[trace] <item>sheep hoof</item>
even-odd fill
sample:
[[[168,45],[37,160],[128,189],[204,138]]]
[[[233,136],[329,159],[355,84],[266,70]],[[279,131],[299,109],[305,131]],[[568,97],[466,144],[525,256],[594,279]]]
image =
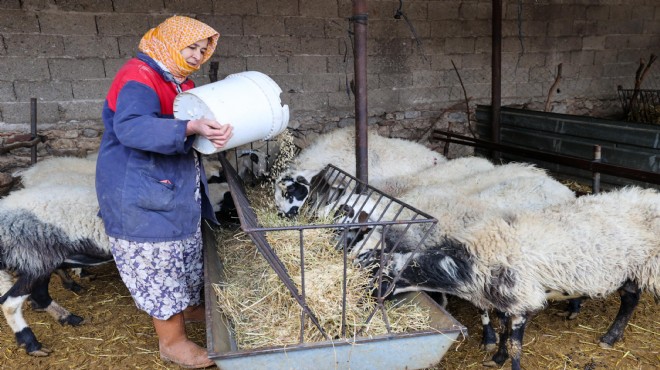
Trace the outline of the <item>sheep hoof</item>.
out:
[[[604,349],[612,349],[613,347],[612,345],[605,342],[601,342],[603,341],[599,342],[599,346]]]
[[[569,320],[573,320],[577,318],[579,313],[577,312],[570,312],[568,316],[567,314],[567,319]]]
[[[65,288],[66,289],[75,293],[80,293],[85,291],[85,288],[79,284],[75,282],[70,282],[72,283],[64,284],[63,284]]]
[[[491,360],[487,360],[482,363],[483,366],[488,367],[501,367],[495,361]]]
[[[49,355],[52,351],[52,350],[45,347],[41,347],[40,349],[29,352],[28,353],[29,355],[37,357],[44,357]]]
[[[491,352],[497,349],[497,343],[489,343],[485,344],[481,344],[480,346],[480,350],[487,352]]]
[[[74,314],[70,314],[60,319],[60,324],[65,325],[67,324],[73,326],[79,326],[85,323],[85,321],[83,317],[78,316]]]

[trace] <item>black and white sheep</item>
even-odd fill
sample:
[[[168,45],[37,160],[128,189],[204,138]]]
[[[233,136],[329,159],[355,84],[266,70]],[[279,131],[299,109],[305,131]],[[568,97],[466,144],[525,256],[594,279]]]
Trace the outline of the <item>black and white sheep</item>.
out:
[[[469,227],[461,233],[439,240],[435,246],[416,252],[404,248],[394,252],[385,269],[393,276],[400,274],[399,280],[393,279],[395,290],[407,286],[416,286],[456,295],[483,309],[495,309],[503,313],[511,326],[502,333],[499,350],[487,364],[502,365],[511,353],[512,369],[520,369],[524,329],[531,313],[543,309],[549,300],[564,300],[578,297],[603,298],[617,291],[621,297],[621,305],[617,315],[607,332],[600,339],[600,345],[605,348],[612,347],[621,337],[643,291],[648,291],[660,300],[660,194],[656,190],[631,187],[597,195],[588,195],[569,203],[553,206],[540,211],[518,213],[509,217],[488,218]],[[397,233],[393,227],[388,232]]]
[[[531,165],[516,163],[509,163],[447,182],[430,185],[414,187],[400,195],[400,200],[431,215],[438,220],[437,227],[425,236],[422,248],[431,248],[440,243],[447,237],[460,233],[467,227],[484,219],[501,217],[509,213],[542,209],[552,205],[567,203],[575,199],[574,193],[567,187],[546,174],[546,172]],[[355,218],[363,214],[374,214],[381,219],[383,213],[389,213],[388,220],[396,213],[400,219],[410,218],[405,211],[400,214],[398,208],[363,195],[347,195],[340,202],[350,217],[346,221],[346,216],[340,222],[356,222]],[[373,234],[360,243],[348,243],[350,256],[358,262],[368,260],[381,243],[377,231],[369,231]],[[481,318],[483,326],[482,348],[492,350],[496,348],[497,337],[492,327],[488,313],[484,311]],[[408,245],[415,245],[420,243],[422,231],[415,233],[407,233],[401,238]],[[571,309],[579,311],[579,305],[574,304]],[[419,290],[420,286],[411,286],[410,290]],[[411,228],[424,228],[421,224]],[[448,165],[442,164],[439,170]],[[361,218],[358,222],[366,222]]]
[[[13,175],[20,177],[23,188],[51,185],[95,186],[95,174],[97,153],[93,153],[84,158],[76,157],[51,157],[36,163],[28,168],[18,171]],[[71,270],[80,278],[92,278],[94,276],[81,268],[73,268],[71,269],[57,269],[55,272],[61,280],[64,287],[69,290],[76,292],[81,292],[84,288],[80,285],[69,275],[68,271]]]
[[[224,153],[210,155],[206,155],[202,157],[207,180],[213,182],[225,182],[226,178],[222,167],[217,157],[219,155],[224,155],[236,171],[238,175],[244,182],[253,184],[266,178],[269,174],[269,154],[256,149],[234,149]]]
[[[0,303],[7,322],[14,333],[19,346],[24,346],[28,353],[35,356],[45,356],[51,351],[42,346],[24,319],[22,313],[22,304],[29,297],[35,307],[45,310],[62,324],[79,325],[84,321],[81,317],[74,315],[53,301],[48,292],[48,284],[52,273],[59,267],[71,267],[92,266],[112,261],[112,257],[102,221],[98,216],[98,204],[94,188],[87,186],[74,186],[53,185],[49,186],[36,186],[15,191],[0,200],[0,269],[3,277],[0,289]],[[13,284],[7,277],[10,273],[16,275],[17,279]]]
[[[311,144],[300,152],[290,164],[288,169],[279,175],[275,182],[274,196],[276,205],[280,213],[289,217],[295,216],[308,198],[311,186],[328,164],[332,164],[355,176],[356,163],[355,144],[355,130],[352,126],[332,131],[319,137]],[[369,182],[378,182],[390,177],[401,176],[413,176],[420,171],[446,161],[444,156],[418,143],[401,139],[380,136],[375,129],[370,129],[368,133],[369,151],[368,159],[369,175]],[[327,179],[331,188],[343,186],[332,179]]]

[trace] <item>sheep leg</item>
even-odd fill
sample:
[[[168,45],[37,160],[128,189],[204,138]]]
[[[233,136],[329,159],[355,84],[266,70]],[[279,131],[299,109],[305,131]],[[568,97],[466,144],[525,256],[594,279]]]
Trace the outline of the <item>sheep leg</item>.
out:
[[[493,355],[491,360],[485,361],[483,363],[484,366],[491,367],[501,367],[508,358],[509,356],[507,346],[508,339],[510,334],[510,318],[502,312],[496,311],[499,318],[501,330],[498,351]]]
[[[54,272],[61,280],[63,287],[68,290],[78,293],[83,292],[84,288],[73,280],[70,275],[66,270],[62,269],[58,269]]]
[[[606,333],[600,339],[599,345],[603,348],[612,348],[615,342],[621,339],[623,336],[624,331],[639,301],[641,294],[641,290],[635,282],[627,281],[619,290],[621,301],[620,307],[616,317]]]
[[[489,314],[487,310],[480,310],[480,315],[482,323],[483,333],[482,337],[482,341],[480,349],[485,351],[490,352],[496,349],[498,340],[498,336],[490,320]]]
[[[581,298],[576,298],[574,299],[569,299],[567,305],[566,310],[557,314],[558,316],[565,317],[569,320],[573,320],[573,319],[577,318],[578,315],[580,311],[583,299]]]
[[[50,276],[42,281],[34,285],[30,298],[32,305],[41,311],[45,311],[61,324],[63,325],[67,324],[73,326],[78,326],[84,323],[84,319],[81,317],[73,314],[61,306],[49,296],[48,287]]]
[[[521,370],[521,362],[523,339],[524,331],[526,326],[527,320],[527,315],[516,315],[511,318],[511,323],[510,352],[512,362],[511,367],[512,370]]]
[[[42,346],[25,320],[22,313],[22,308],[23,304],[28,297],[30,289],[32,284],[23,277],[19,276],[17,280],[0,298],[0,304],[7,323],[14,333],[17,343],[21,347],[25,347],[27,353],[33,356],[46,356],[52,351]],[[3,277],[1,289],[5,290],[8,284]]]

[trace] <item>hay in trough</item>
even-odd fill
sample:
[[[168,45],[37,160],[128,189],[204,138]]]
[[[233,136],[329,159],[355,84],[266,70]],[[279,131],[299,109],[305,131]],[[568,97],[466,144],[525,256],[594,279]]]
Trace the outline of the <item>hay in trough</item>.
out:
[[[232,323],[238,347],[242,349],[252,349],[261,347],[293,345],[300,343],[301,308],[266,261],[259,253],[248,235],[242,232],[219,231],[217,235],[219,257],[223,263],[225,280],[214,284],[220,310],[227,315]],[[303,231],[305,295],[307,303],[330,338],[337,339],[342,338],[342,306],[343,254],[334,249],[334,234],[332,228],[314,228]],[[369,291],[371,276],[368,271],[352,266],[349,261],[346,272],[346,338],[369,337],[387,334],[386,322],[378,311],[366,325],[367,317],[377,308],[377,303]],[[298,230],[269,231],[266,236],[268,242],[286,267],[299,292],[302,292],[300,234]],[[386,302],[387,319],[393,333],[427,330],[431,330],[428,310],[409,303]],[[263,199],[271,199],[270,189],[250,189],[248,196],[263,227],[293,226],[292,221],[278,217],[274,208]],[[326,340],[308,318],[304,320],[304,342],[316,342]],[[311,220],[298,219],[296,224],[311,224]],[[315,222],[329,224],[328,219]]]

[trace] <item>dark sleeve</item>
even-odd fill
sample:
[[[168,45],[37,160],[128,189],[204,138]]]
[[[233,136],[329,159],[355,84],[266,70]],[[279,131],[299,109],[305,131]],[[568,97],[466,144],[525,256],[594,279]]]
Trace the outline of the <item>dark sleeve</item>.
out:
[[[129,81],[122,88],[118,95],[113,123],[113,127],[119,141],[127,147],[163,154],[170,154],[185,153],[191,149],[194,136],[186,137],[186,126],[188,121],[171,118],[160,118],[161,109],[159,98],[155,91],[148,86],[136,81]]]

